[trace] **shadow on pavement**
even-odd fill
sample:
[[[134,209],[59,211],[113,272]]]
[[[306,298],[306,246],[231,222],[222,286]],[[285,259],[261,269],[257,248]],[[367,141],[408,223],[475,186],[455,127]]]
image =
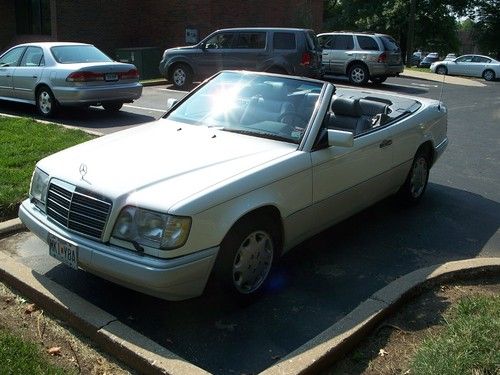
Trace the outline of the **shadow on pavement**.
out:
[[[345,85],[363,90],[378,90],[389,91],[398,93],[402,93],[410,95],[417,95],[426,93],[430,90],[422,87],[418,87],[402,86],[408,83],[405,81],[398,82],[396,85],[394,82],[385,82],[381,84],[373,84],[369,82],[365,85],[360,87],[361,86],[352,85],[346,77],[338,76],[330,76],[322,78],[326,81],[330,82],[335,85]],[[396,78],[394,79],[398,80],[401,78]],[[338,89],[340,90],[343,88],[339,87]]]
[[[7,114],[21,116],[26,116],[41,120],[45,120],[56,123],[80,127],[92,130],[116,127],[124,127],[131,126],[153,121],[157,118],[150,116],[138,114],[122,110],[118,112],[114,113],[107,112],[100,107],[90,107],[89,109],[74,107],[61,107],[54,118],[47,119],[39,115],[34,106],[27,104],[17,103],[5,101],[0,101],[0,111]]]
[[[270,366],[339,320],[375,292],[397,278],[419,268],[456,260],[478,257],[500,226],[500,204],[476,194],[437,184],[430,184],[425,198],[417,208],[402,208],[394,199],[388,199],[325,231],[302,244],[282,259],[272,274],[263,298],[248,306],[242,306],[230,300],[213,285],[203,296],[183,302],[168,302],[144,295],[118,286],[81,271],[75,272],[62,265],[52,268],[45,275],[115,316],[122,322],[196,365],[216,374],[251,373],[259,372]]]

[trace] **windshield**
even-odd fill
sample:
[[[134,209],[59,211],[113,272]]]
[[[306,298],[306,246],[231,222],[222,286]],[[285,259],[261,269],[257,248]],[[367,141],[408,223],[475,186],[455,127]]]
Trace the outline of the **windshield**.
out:
[[[294,78],[277,77],[241,72],[223,72],[210,81],[168,114],[169,119],[186,124],[215,127],[221,130],[295,143],[299,143],[311,118],[322,88],[322,83],[310,82]]]
[[[69,45],[65,46],[60,46],[52,47],[51,51],[56,61],[63,64],[95,62],[110,62],[114,61],[111,59],[97,48],[91,45]]]

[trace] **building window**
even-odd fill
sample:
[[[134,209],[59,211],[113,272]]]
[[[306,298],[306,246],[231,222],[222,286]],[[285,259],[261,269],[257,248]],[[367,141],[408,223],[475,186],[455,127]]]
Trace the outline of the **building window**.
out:
[[[50,0],[15,0],[16,24],[17,34],[36,34],[51,35]]]

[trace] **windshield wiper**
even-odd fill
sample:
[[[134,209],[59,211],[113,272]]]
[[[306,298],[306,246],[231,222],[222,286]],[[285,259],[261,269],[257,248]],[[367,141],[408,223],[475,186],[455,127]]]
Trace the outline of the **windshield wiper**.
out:
[[[292,139],[272,133],[264,132],[257,132],[246,130],[230,128],[223,128],[219,130],[230,132],[247,135],[263,138],[275,140],[288,142],[291,143],[297,143]]]

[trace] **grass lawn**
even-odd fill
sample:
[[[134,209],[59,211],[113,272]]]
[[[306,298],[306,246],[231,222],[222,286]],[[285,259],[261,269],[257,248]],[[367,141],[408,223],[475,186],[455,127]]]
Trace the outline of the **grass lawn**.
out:
[[[411,67],[410,68],[406,67],[403,69],[408,70],[422,72],[428,73],[432,73],[430,69],[429,68],[425,68]]]
[[[79,143],[89,140],[95,137],[79,130],[69,129],[57,125],[40,123],[32,119],[0,117],[0,221],[8,220],[17,216],[17,210],[20,202],[27,197],[32,173],[36,162],[46,156]]]
[[[47,362],[37,345],[31,342],[26,341],[3,330],[0,330],[0,373],[5,374],[19,375],[32,374],[68,374],[68,371],[57,367]]]
[[[500,374],[500,295],[492,297],[481,296],[465,297],[453,306],[450,312],[445,318],[445,327],[443,332],[424,341],[411,363],[412,374],[438,374],[442,375],[453,374]]]

